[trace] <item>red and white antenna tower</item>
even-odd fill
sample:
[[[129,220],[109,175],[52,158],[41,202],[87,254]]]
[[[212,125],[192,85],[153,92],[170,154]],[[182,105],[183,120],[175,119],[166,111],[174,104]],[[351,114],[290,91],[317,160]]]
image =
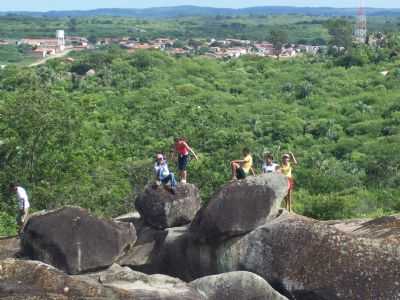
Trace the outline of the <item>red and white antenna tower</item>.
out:
[[[363,1],[361,0],[360,2],[360,6],[358,11],[355,32],[355,37],[356,41],[361,43],[365,43],[367,38],[367,20],[363,3]]]

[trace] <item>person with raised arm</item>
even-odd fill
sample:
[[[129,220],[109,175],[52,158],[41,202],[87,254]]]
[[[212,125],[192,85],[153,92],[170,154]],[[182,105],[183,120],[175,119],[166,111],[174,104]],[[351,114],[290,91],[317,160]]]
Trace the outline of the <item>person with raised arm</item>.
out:
[[[291,152],[284,154],[282,157],[282,163],[280,167],[280,172],[288,178],[288,192],[285,198],[285,205],[286,209],[290,212],[292,209],[292,194],[294,187],[294,182],[292,172],[292,165],[297,165],[298,163],[293,153]]]
[[[177,152],[178,156],[178,167],[180,178],[180,182],[184,184],[187,183],[187,167],[189,160],[189,153],[192,153],[195,159],[198,160],[198,157],[191,147],[189,145],[185,137],[181,137],[176,140],[175,145],[175,151]]]

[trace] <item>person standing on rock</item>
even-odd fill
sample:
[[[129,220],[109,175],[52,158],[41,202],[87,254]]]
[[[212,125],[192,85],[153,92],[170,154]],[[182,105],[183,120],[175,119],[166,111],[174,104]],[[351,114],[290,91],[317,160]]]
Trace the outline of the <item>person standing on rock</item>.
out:
[[[156,161],[154,167],[157,183],[160,184],[162,183],[164,186],[170,183],[172,193],[175,194],[176,188],[176,180],[174,175],[171,171],[170,173],[167,162],[164,158],[164,156],[160,153],[156,155]]]
[[[262,172],[265,173],[272,173],[276,172],[279,168],[279,165],[273,162],[273,157],[272,153],[267,153],[265,156],[265,160],[262,166]]]
[[[24,226],[24,225],[29,213],[29,209],[30,205],[27,193],[25,189],[17,184],[18,183],[11,183],[10,186],[10,191],[15,193],[17,198],[18,204],[18,208],[19,208],[16,220],[17,221],[18,229],[18,235],[20,235]]]
[[[188,144],[187,140],[183,137],[176,139],[175,145],[175,149],[178,155],[178,167],[181,183],[185,184],[186,182],[187,184],[187,167],[189,159],[189,153],[192,153],[196,160],[198,160],[198,158],[196,154],[193,150]]]
[[[254,176],[256,174],[255,173],[253,169],[253,160],[249,149],[248,148],[244,148],[242,152],[244,157],[242,160],[234,160],[230,162],[231,166],[232,176],[231,180],[244,179],[249,175],[250,171],[251,171]]]
[[[288,192],[286,197],[285,198],[285,205],[286,209],[290,212],[292,209],[292,194],[294,187],[294,182],[292,174],[292,164],[296,166],[298,162],[292,152],[289,152],[289,154],[284,154],[282,157],[282,163],[280,167],[280,170],[283,175],[287,176],[288,180]]]

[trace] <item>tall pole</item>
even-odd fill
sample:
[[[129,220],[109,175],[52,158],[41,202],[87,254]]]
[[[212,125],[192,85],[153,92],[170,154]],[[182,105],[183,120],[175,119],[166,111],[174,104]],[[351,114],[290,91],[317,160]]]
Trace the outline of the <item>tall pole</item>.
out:
[[[358,11],[356,24],[355,33],[355,38],[357,42],[362,43],[366,43],[367,35],[367,19],[366,17],[364,5],[362,0],[360,0],[360,5]]]

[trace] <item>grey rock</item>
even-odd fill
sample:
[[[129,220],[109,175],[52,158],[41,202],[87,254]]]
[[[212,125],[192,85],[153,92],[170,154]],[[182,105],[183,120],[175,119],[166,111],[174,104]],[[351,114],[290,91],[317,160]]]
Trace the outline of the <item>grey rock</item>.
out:
[[[158,273],[162,273],[161,263],[165,241],[169,231],[167,230],[159,230],[146,226],[142,226],[138,232],[138,238],[134,246],[129,249],[122,257],[118,259],[117,264],[124,266],[129,266],[135,270],[151,274]]]
[[[239,271],[226,273],[220,275],[206,276],[191,282],[190,285],[206,296],[208,300],[247,300],[251,299],[256,300],[287,300],[287,298],[281,295],[272,288],[264,279],[257,275],[249,272]]]
[[[230,182],[213,195],[207,206],[203,207],[196,216],[191,225],[190,230],[199,240],[206,241],[218,241],[245,234],[262,225],[270,219],[274,218],[277,214],[282,201],[287,192],[287,178],[280,174],[266,174],[258,176],[249,176],[245,180]]]
[[[106,291],[100,284],[79,280],[67,275],[59,270],[49,265],[36,261],[11,259],[0,261],[0,299],[58,299],[62,300],[73,299],[113,299],[109,297],[114,293]]]
[[[157,229],[162,229],[184,225],[190,223],[201,206],[201,200],[197,187],[191,184],[178,184],[175,195],[161,186],[153,184],[147,186],[144,192],[137,199],[135,203],[136,208],[143,218],[145,223],[150,226]]]
[[[12,258],[18,255],[20,251],[20,240],[16,237],[4,237],[0,238],[0,260],[3,260],[7,258]]]
[[[128,222],[133,223],[138,222],[141,218],[140,214],[137,212],[132,212],[119,216],[113,219],[116,221],[121,222]]]
[[[283,212],[281,216],[248,234],[240,238],[231,240],[218,246],[214,253],[217,258],[213,264],[218,266],[218,273],[230,270],[246,270],[260,275],[275,287],[280,287],[300,299],[382,299],[398,299],[400,295],[400,258],[398,254],[400,250],[399,244],[385,241],[355,237],[340,231],[334,227],[315,220]]]
[[[400,299],[400,243],[392,239],[380,239],[355,236],[337,229],[334,225],[289,213],[283,210],[279,216],[245,235],[218,242],[204,243],[193,237],[192,233],[184,228],[178,230],[169,230],[164,238],[152,251],[159,254],[148,261],[148,265],[152,265],[154,271],[180,278],[185,281],[189,281],[210,275],[236,271],[249,271],[262,277],[275,289],[283,295],[292,299],[324,299],[328,300],[347,299],[366,299],[389,300]],[[381,224],[382,219],[376,219],[377,224]]]
[[[137,232],[141,230],[141,228],[145,225],[144,222],[143,218],[140,216],[139,212],[135,211],[136,212],[131,212],[114,218],[115,221],[119,222],[123,222],[132,223],[134,226]]]
[[[398,213],[397,215],[385,216],[379,218],[373,219],[363,219],[345,220],[327,221],[323,223],[331,225],[344,232],[350,234],[354,236],[363,237],[371,239],[379,239],[386,240],[389,242],[400,242],[400,216]]]
[[[89,212],[83,209],[74,207],[66,207],[61,209],[33,214],[28,221],[23,232],[22,243],[22,248],[23,254],[31,259],[38,260],[54,266],[70,274],[79,274],[107,267],[111,265],[129,249],[136,242],[136,234],[135,229],[132,224],[117,222],[110,220],[98,218],[89,214]]]
[[[188,300],[206,300],[201,294],[197,292],[195,288],[191,287],[181,280],[168,276],[159,274],[149,275],[134,271],[127,267],[122,267],[118,265],[113,265],[108,269],[99,273],[84,275],[79,275],[80,278],[90,278],[102,284],[103,286],[130,293],[136,297],[133,299],[148,299],[173,300],[177,299]]]
[[[193,288],[189,286],[180,280],[163,275],[157,275],[149,276],[145,274],[133,271],[128,268],[123,268],[117,265],[113,265],[108,269],[102,272],[84,275],[78,275],[70,276],[51,266],[37,261],[29,261],[10,259],[0,261],[0,298],[14,300],[18,299],[40,300],[44,299],[65,300],[165,300],[173,300],[177,299],[188,300],[205,300],[205,298]]]

